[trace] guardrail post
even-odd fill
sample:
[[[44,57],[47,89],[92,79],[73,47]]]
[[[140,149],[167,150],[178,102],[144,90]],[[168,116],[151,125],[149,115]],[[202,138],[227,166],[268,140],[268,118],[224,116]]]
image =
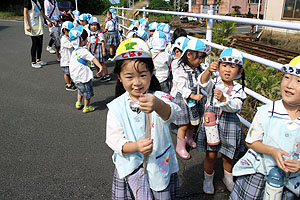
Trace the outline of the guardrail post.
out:
[[[206,35],[206,39],[208,42],[212,42],[212,38],[213,24],[213,20],[211,19],[207,19],[207,28]],[[210,56],[208,56],[208,58],[206,60],[206,64],[210,64],[211,60]],[[207,13],[209,15],[213,15],[214,10],[213,12],[213,10],[208,10]],[[212,48],[210,47],[209,47],[210,49]]]
[[[146,17],[146,13],[145,9],[147,8],[143,7],[142,10],[143,8],[143,16],[144,20]]]
[[[124,12],[124,6],[122,6],[122,25],[125,26]]]

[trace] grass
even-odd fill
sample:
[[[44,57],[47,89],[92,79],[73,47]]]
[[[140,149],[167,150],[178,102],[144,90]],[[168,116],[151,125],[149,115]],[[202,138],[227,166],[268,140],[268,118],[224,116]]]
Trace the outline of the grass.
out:
[[[5,12],[1,11],[0,14],[0,19],[15,20],[23,20],[23,15],[19,15],[13,12]]]

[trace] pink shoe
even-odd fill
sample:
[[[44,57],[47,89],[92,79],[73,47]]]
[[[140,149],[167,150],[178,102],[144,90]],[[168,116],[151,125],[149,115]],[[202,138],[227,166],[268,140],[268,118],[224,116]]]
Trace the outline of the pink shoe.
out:
[[[194,140],[193,139],[193,130],[188,130],[186,133],[186,142],[190,147],[195,148],[196,148],[196,144]]]
[[[176,151],[180,157],[184,159],[188,159],[190,158],[190,154],[187,152],[185,147],[186,145],[186,140],[184,139],[180,139],[182,138],[177,137],[177,140]]]

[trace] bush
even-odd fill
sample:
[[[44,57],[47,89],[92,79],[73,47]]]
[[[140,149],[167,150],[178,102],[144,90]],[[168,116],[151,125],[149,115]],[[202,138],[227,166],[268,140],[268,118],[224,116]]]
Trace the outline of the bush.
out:
[[[216,23],[214,26],[214,30],[212,35],[213,39],[213,42],[221,45],[226,46],[226,45],[229,41],[232,35],[236,30],[236,27],[234,22],[223,21],[219,23]]]
[[[83,1],[78,1],[78,8],[81,13],[99,14],[103,14],[111,5],[111,4],[109,0],[85,0]]]

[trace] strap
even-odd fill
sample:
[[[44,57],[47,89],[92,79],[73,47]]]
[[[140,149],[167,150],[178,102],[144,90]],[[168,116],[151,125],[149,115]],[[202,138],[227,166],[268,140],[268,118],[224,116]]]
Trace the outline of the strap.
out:
[[[162,52],[164,51],[162,50],[161,50],[151,59],[153,60]]]
[[[146,138],[151,138],[151,125],[152,127],[151,123],[152,125],[151,118],[151,113],[147,114],[146,113],[145,128],[145,134]],[[149,156],[148,155],[144,157],[144,161],[143,166],[145,174],[146,174],[146,168],[148,161]]]
[[[83,59],[79,57],[76,50],[74,50],[77,58],[77,61],[82,64],[88,66],[89,61]]]
[[[55,0],[53,0],[54,2],[52,4],[52,1],[48,1],[53,5],[54,5],[54,7],[50,15],[49,16],[50,20],[52,16],[56,7],[56,3]]]
[[[172,69],[172,65],[171,65],[174,59],[174,57],[172,57],[170,63],[169,69],[171,70]]]
[[[98,41],[99,37],[99,34],[97,34],[97,36],[94,49],[94,53],[95,53]]]

